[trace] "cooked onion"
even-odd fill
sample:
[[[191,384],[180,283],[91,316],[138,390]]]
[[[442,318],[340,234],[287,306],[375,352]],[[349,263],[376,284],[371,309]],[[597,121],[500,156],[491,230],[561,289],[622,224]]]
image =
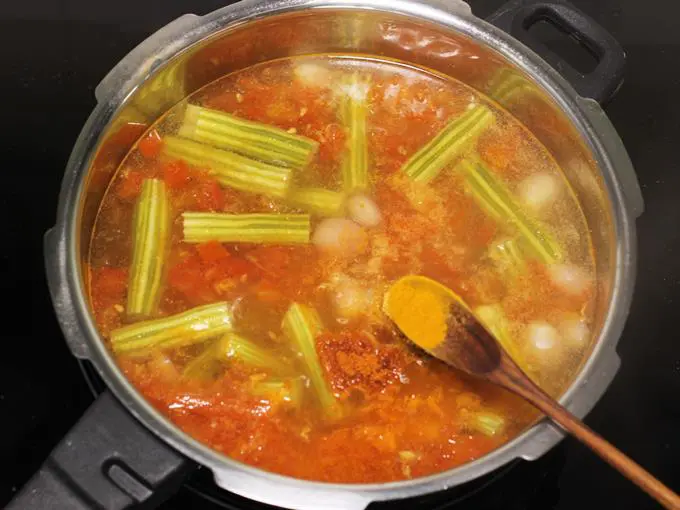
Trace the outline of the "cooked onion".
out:
[[[332,296],[335,309],[338,314],[344,318],[354,318],[366,314],[372,303],[372,291],[362,286],[355,280],[344,275],[334,275],[331,280]]]
[[[586,322],[579,318],[572,318],[566,319],[560,323],[559,327],[561,335],[569,345],[576,348],[580,348],[586,345],[590,338],[591,334],[590,330]]]
[[[374,227],[380,224],[382,216],[378,207],[373,200],[364,195],[358,194],[349,198],[347,205],[347,209],[350,216],[356,223],[366,227]]]
[[[148,366],[151,372],[162,380],[176,380],[179,376],[179,372],[171,359],[164,354],[158,353],[159,354],[154,354]]]
[[[573,295],[580,295],[586,291],[590,284],[590,279],[585,271],[575,266],[567,264],[554,264],[549,267],[549,275],[554,284],[566,292]]]
[[[354,256],[365,252],[368,247],[368,236],[362,227],[350,220],[339,218],[329,218],[320,222],[313,234],[312,241],[316,246],[323,250],[337,255]]]
[[[543,173],[530,175],[519,184],[519,192],[524,204],[533,209],[538,210],[542,209],[552,204],[559,197],[560,187],[557,178],[551,175]]]
[[[534,322],[529,325],[527,336],[531,348],[537,351],[549,351],[555,348],[560,342],[560,336],[557,330],[549,324],[545,322]]]

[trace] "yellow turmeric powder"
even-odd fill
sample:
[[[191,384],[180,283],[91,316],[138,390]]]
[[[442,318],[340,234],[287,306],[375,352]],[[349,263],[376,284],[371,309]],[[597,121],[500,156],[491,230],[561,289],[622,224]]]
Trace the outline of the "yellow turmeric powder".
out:
[[[451,290],[435,281],[421,276],[407,276],[399,280],[391,286],[385,296],[383,304],[383,310],[409,339],[424,349],[432,349],[441,343],[446,338],[447,319],[451,302],[460,300]]]
[[[432,350],[446,339],[448,317],[451,304],[455,303],[474,314],[483,325],[495,336],[497,340],[520,367],[530,371],[525,359],[509,335],[505,318],[499,306],[495,305],[480,306],[473,313],[461,298],[449,288],[434,280],[422,276],[410,275],[400,279],[389,288],[383,300],[383,310],[387,315],[410,340],[425,350]]]

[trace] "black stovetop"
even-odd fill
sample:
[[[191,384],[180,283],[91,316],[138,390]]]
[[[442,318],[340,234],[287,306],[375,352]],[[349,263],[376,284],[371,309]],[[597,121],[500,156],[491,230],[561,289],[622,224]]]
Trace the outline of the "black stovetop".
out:
[[[4,299],[0,340],[0,481],[0,507],[22,485],[92,400],[76,361],[69,354],[53,314],[43,274],[42,234],[54,221],[59,182],[72,145],[94,103],[93,89],[106,72],[128,51],[151,32],[184,12],[204,13],[228,3],[221,0],[121,0],[102,2],[87,0],[5,0],[0,3],[0,211],[1,215],[0,286]],[[606,110],[622,136],[637,170],[646,202],[646,212],[638,221],[639,249],[639,273],[633,306],[619,349],[623,366],[609,390],[585,421],[676,490],[680,489],[680,344],[675,330],[680,302],[680,65],[680,2],[667,0],[572,0],[610,30],[627,49],[629,65],[624,86]],[[638,509],[657,508],[646,496],[572,439],[568,439],[537,463],[522,463],[454,507],[466,509]],[[219,508],[194,492],[206,488],[204,475],[196,474],[192,483],[161,508],[166,510]],[[445,508],[446,495],[402,506],[415,509]],[[503,0],[470,0],[474,11],[481,16],[490,13]],[[231,508],[255,508],[251,503],[232,497]]]

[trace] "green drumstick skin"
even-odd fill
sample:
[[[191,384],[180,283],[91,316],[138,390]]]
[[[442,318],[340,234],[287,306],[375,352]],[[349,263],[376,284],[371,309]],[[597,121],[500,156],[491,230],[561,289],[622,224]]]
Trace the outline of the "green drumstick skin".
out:
[[[478,105],[468,110],[460,116],[451,121],[429,142],[409,159],[401,169],[411,180],[418,182],[429,182],[439,175],[441,171],[465,153],[466,151],[487,128],[493,121],[494,117],[492,113],[486,106]]]
[[[170,208],[168,196],[164,182],[156,179],[148,179],[143,182],[141,193],[135,207],[133,229],[133,250],[126,309],[128,317],[150,317],[157,312],[161,293],[165,262],[167,258],[170,239]]]
[[[186,108],[183,122],[178,132],[179,136],[229,151],[270,164],[298,169],[306,168],[318,150],[319,143],[309,138],[291,133],[279,128],[258,122],[249,121],[227,113],[189,104]]]
[[[225,302],[219,302],[187,310],[182,313],[158,319],[139,322],[113,330],[110,335],[111,346],[115,353],[128,353],[143,354],[155,349],[174,349],[200,343],[224,334],[232,329],[232,308],[230,304]]]
[[[273,165],[191,140],[174,136],[165,136],[162,151],[163,155],[170,158],[183,160],[190,165],[207,169],[213,173],[220,184],[243,191],[262,194],[282,198],[287,195],[292,175],[292,169]]]
[[[297,244],[305,244],[310,242],[311,220],[309,214],[236,214],[184,212],[183,217],[184,241],[190,243],[201,243],[209,241],[215,241],[227,243]]]

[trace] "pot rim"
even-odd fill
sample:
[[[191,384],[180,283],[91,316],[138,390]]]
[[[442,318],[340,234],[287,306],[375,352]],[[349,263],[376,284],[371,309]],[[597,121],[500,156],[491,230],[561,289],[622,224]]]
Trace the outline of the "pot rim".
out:
[[[148,428],[186,456],[213,470],[218,484],[253,498],[253,488],[288,488],[303,499],[311,489],[325,496],[358,495],[364,501],[410,497],[451,487],[482,476],[517,458],[536,458],[553,446],[563,437],[563,433],[543,420],[502,446],[477,460],[449,470],[413,480],[366,484],[342,484],[303,480],[270,472],[238,462],[200,443],[184,432],[148,403],[122,373],[98,333],[82,292],[77,242],[81,197],[86,176],[101,134],[105,132],[121,106],[139,84],[151,76],[154,72],[145,72],[141,82],[136,69],[130,75],[127,85],[105,100],[98,103],[84,127],[65,170],[59,202],[57,224],[47,240],[48,277],[62,280],[51,284],[57,314],[68,342],[76,356],[90,359],[108,386],[129,411]],[[490,47],[506,60],[528,73],[560,107],[581,134],[596,160],[606,188],[617,243],[612,291],[602,329],[589,358],[559,401],[579,417],[583,416],[602,395],[618,366],[618,358],[615,351],[630,305],[635,278],[636,253],[634,217],[629,210],[630,204],[613,164],[615,151],[625,151],[617,135],[613,141],[603,129],[613,130],[610,124],[596,126],[592,115],[604,115],[597,105],[578,96],[571,85],[537,55],[514,38],[473,15],[446,12],[441,8],[407,0],[394,0],[387,6],[384,0],[280,0],[273,2],[247,0],[226,7],[200,18],[197,25],[182,35],[179,46],[160,48],[156,57],[166,61],[220,31],[261,18],[312,9],[379,11],[419,19],[462,34],[479,44]],[[259,493],[254,499],[282,501],[275,493],[264,498]],[[597,386],[587,398],[582,394],[586,384]],[[603,365],[605,374],[597,381]],[[243,489],[234,488],[234,481]],[[65,310],[64,303],[73,307]]]

